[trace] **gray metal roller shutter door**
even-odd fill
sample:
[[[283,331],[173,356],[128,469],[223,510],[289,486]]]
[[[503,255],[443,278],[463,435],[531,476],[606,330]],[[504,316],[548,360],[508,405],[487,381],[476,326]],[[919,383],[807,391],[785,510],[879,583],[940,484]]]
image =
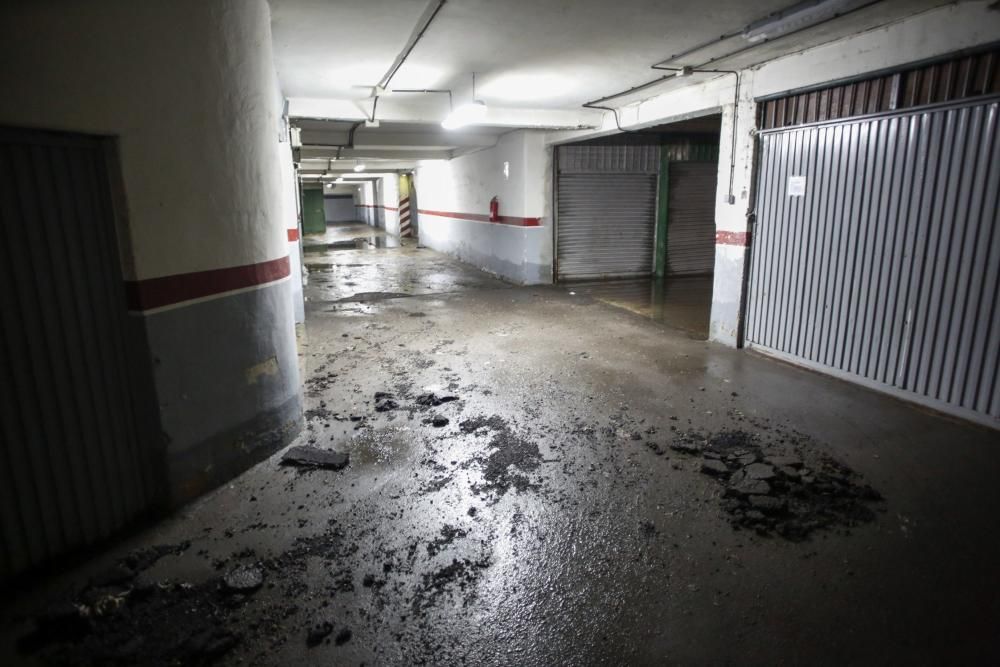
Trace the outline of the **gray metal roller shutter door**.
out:
[[[0,375],[6,385],[0,395],[0,574],[3,582],[20,572],[113,534],[148,506],[153,492],[149,459],[142,454],[131,409],[126,353],[126,303],[113,224],[106,168],[100,143],[91,138],[0,129],[0,275],[5,286],[0,321]]]
[[[557,252],[558,276],[560,280],[570,279],[643,276],[652,273],[656,188],[656,175],[635,173],[623,174],[606,173],[600,174],[572,173],[559,175],[558,190]]]
[[[1000,344],[1000,232],[998,202],[1000,194],[1000,101],[994,99],[762,133],[756,228],[754,232],[746,335],[749,343],[860,379],[868,385],[892,388],[928,405],[995,426],[1000,425]],[[805,196],[788,195],[790,176],[805,176]]]
[[[715,197],[718,164],[713,162],[672,162],[669,166],[669,206],[667,220],[667,273],[671,275],[711,274],[714,270],[715,250]]]

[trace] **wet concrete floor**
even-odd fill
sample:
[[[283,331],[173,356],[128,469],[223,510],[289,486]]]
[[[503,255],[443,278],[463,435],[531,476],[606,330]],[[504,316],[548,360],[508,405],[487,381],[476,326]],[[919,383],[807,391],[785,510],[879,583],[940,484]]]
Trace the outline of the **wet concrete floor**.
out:
[[[325,252],[331,250],[343,250],[385,248],[396,248],[402,245],[415,245],[415,241],[403,240],[389,234],[385,230],[371,227],[363,223],[357,222],[329,223],[324,233],[312,233],[304,235],[302,247],[304,253]]]
[[[712,295],[713,279],[711,275],[625,280],[590,281],[565,283],[564,287],[572,294],[580,294],[628,310],[686,332],[692,337],[704,340],[708,338]]]
[[[1000,457],[996,432],[955,422],[860,388],[755,355],[692,339],[686,332],[561,287],[512,287],[431,251],[405,248],[310,253],[305,390],[308,426],[297,442],[349,452],[350,464],[342,470],[305,470],[279,465],[279,454],[99,558],[9,601],[4,613],[3,664],[91,664],[440,665],[995,664],[1000,656],[1000,536],[998,532]],[[83,636],[18,655],[11,644],[49,603],[69,596],[90,613]],[[134,555],[116,590],[105,573],[118,559],[149,545],[170,545],[152,565]],[[263,578],[259,589],[233,593],[222,580],[238,566],[251,567]],[[734,496],[737,475],[743,484],[770,481],[770,496]],[[753,510],[745,501],[755,497],[775,499]]]

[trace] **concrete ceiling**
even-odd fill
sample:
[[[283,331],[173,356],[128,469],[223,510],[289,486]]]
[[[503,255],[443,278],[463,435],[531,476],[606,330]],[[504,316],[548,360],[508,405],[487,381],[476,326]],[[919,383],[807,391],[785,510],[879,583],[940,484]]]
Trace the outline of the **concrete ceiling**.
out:
[[[466,138],[450,137],[437,126],[450,109],[448,95],[425,93],[388,93],[379,98],[377,115],[382,127],[357,129],[353,156],[367,155],[389,159],[447,157],[483,147],[485,142],[514,127],[570,128],[595,124],[600,113],[580,108],[583,103],[656,79],[659,73],[649,67],[701,44],[717,42],[672,64],[738,67],[755,64],[940,5],[945,0],[885,0],[825,24],[745,50],[750,44],[740,36],[718,41],[720,35],[734,33],[768,14],[794,4],[796,0],[616,0],[447,0],[394,77],[387,89],[448,89],[455,105],[471,100],[471,72],[477,72],[476,97],[489,104],[492,127],[473,127]],[[373,86],[385,76],[435,0],[271,0],[275,57],[281,86],[290,103],[292,116],[357,120],[371,115]],[[303,144],[344,144],[348,125],[303,125]],[[657,89],[687,84],[679,81],[657,85]],[[630,101],[625,97],[614,100],[616,105]]]

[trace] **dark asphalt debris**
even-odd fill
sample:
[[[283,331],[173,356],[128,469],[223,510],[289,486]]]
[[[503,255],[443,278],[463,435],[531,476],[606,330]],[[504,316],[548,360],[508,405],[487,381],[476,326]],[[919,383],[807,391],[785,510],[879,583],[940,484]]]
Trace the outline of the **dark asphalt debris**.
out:
[[[446,403],[459,400],[458,396],[451,395],[439,396],[434,393],[426,393],[417,396],[415,401],[418,405],[425,406],[436,407]]]
[[[240,565],[235,568],[225,575],[223,580],[224,590],[229,593],[234,593],[245,594],[253,592],[260,588],[263,583],[263,573],[259,568],[248,565]]]
[[[376,392],[374,396],[375,402],[374,410],[377,412],[386,412],[398,409],[399,405],[393,394],[386,392]]]
[[[300,445],[292,447],[282,455],[281,461],[282,465],[290,465],[308,468],[322,468],[340,470],[349,464],[349,454],[330,450],[321,449],[317,447]]]
[[[472,486],[473,492],[478,493],[486,492],[495,494],[497,499],[512,489],[522,492],[539,487],[538,483],[532,481],[529,474],[537,470],[543,460],[538,445],[515,433],[507,421],[497,415],[487,417],[482,416],[465,420],[458,425],[463,433],[488,433],[492,436],[488,444],[489,453],[485,456],[479,456],[474,459],[482,466],[484,483]]]
[[[724,430],[707,436],[692,432],[683,434],[670,446],[673,450],[701,458],[699,471],[724,485],[722,507],[734,527],[753,530],[764,536],[779,536],[792,541],[802,541],[818,530],[852,527],[876,519],[875,507],[883,499],[879,493],[859,480],[858,475],[846,466],[819,452],[802,438],[783,438],[781,443],[770,442],[760,435],[741,430]]]
[[[323,642],[333,631],[334,627],[332,623],[324,621],[311,626],[307,632],[306,641],[307,647],[312,648],[317,646]]]

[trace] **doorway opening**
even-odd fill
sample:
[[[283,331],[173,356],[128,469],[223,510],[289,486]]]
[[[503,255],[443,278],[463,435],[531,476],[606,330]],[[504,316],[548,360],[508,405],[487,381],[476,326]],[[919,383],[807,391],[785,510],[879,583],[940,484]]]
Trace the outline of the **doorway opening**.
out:
[[[684,330],[700,339],[708,336],[715,254],[715,211],[721,114],[716,114],[556,147],[556,280],[573,290]]]

